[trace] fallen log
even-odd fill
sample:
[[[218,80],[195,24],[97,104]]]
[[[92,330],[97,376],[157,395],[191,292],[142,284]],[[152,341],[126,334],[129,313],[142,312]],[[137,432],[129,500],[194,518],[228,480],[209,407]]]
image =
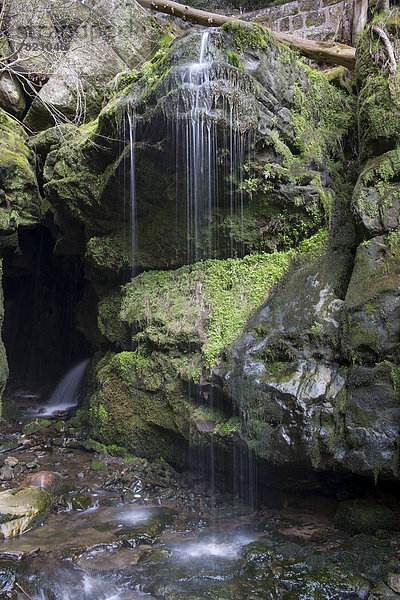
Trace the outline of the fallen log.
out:
[[[355,61],[355,48],[334,42],[321,42],[305,39],[289,34],[268,29],[269,33],[278,41],[287,43],[289,46],[297,50],[303,55],[316,61],[321,61],[326,63],[344,66],[350,69],[354,69]],[[249,23],[235,17],[231,17],[201,10],[169,0],[138,0],[139,4],[144,7],[152,10],[170,15],[192,23],[210,27],[219,27],[229,22],[242,23],[248,25]]]

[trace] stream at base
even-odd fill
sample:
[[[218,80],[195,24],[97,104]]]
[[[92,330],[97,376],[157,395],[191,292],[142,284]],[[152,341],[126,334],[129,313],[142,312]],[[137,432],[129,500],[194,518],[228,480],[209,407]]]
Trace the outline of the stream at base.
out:
[[[314,493],[303,494],[271,489],[256,510],[221,490],[211,493],[207,483],[186,473],[178,473],[165,462],[137,458],[108,456],[95,447],[90,452],[86,430],[66,412],[48,421],[37,420],[38,428],[26,425],[26,419],[1,432],[0,463],[14,463],[8,478],[1,481],[2,490],[16,488],[26,476],[40,471],[57,472],[65,485],[44,524],[12,539],[0,541],[0,597],[18,600],[27,599],[22,590],[33,600],[288,600],[393,600],[400,596],[392,589],[400,579],[400,535],[398,530],[351,535],[337,529],[333,518],[338,505],[337,495],[347,496],[344,488],[329,497]],[[4,552],[25,555],[24,560],[5,560]]]

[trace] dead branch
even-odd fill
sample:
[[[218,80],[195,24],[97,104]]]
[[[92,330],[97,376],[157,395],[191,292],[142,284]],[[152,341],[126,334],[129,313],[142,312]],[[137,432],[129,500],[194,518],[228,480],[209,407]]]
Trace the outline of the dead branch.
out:
[[[386,33],[382,28],[377,25],[372,25],[372,29],[381,39],[385,46],[389,59],[389,67],[391,72],[394,73],[397,71],[397,63],[394,52],[394,49]]]

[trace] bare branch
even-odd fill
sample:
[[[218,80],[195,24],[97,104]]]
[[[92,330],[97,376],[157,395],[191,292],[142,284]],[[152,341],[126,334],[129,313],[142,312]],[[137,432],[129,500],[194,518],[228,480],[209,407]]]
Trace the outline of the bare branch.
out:
[[[389,67],[391,72],[394,73],[397,71],[397,62],[396,60],[393,46],[389,39],[387,34],[382,28],[377,25],[372,25],[372,29],[381,39],[385,46],[389,59]]]

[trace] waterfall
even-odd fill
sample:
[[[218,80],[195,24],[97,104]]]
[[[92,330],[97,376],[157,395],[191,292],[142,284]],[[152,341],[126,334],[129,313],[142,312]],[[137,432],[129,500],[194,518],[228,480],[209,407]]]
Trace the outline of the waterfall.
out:
[[[177,193],[183,193],[184,197],[177,205],[186,206],[186,238],[188,263],[210,258],[243,256],[245,251],[243,238],[244,228],[243,185],[245,159],[250,157],[252,135],[241,131],[238,109],[231,97],[225,97],[220,89],[221,76],[215,85],[214,74],[221,75],[210,60],[212,52],[212,33],[207,30],[202,33],[198,62],[189,65],[183,75],[189,94],[185,113],[170,132],[175,135],[177,181],[183,175],[185,186],[176,185]],[[254,462],[252,454],[245,449],[233,446],[231,455],[227,457],[232,475],[232,491],[238,505],[244,499],[254,506]],[[190,453],[192,478],[201,470],[207,477],[211,500],[211,511],[215,508],[218,449],[215,445],[212,429],[210,430],[208,456],[201,447],[192,448]],[[205,401],[211,417],[219,405],[212,389],[203,394],[203,400],[200,399],[199,391],[189,385],[189,395],[194,405]],[[226,241],[223,248],[217,231],[221,226],[221,219],[224,219]]]
[[[90,359],[87,359],[74,366],[62,379],[52,394],[48,402],[44,408],[44,412],[40,413],[46,416],[51,416],[58,412],[67,410],[77,406],[80,396],[83,378]]]
[[[187,263],[192,263],[205,258],[215,258],[221,255],[233,257],[244,255],[243,234],[243,170],[246,154],[246,149],[250,147],[251,134],[240,131],[238,114],[234,104],[229,102],[215,87],[214,75],[215,65],[207,60],[210,54],[211,32],[207,30],[202,33],[198,62],[189,65],[183,75],[184,84],[189,93],[189,105],[184,116],[177,124],[175,132],[175,144],[177,155],[177,179],[183,175],[185,185],[180,187],[185,195],[186,217]],[[224,225],[229,235],[229,246],[221,250],[216,225],[224,211],[226,215]],[[218,115],[224,115],[224,119],[217,119]],[[228,121],[228,125],[221,123]]]
[[[132,278],[135,274],[135,255],[136,233],[136,185],[135,162],[135,153],[136,131],[135,115],[131,112],[127,113],[129,124],[130,159],[129,163],[130,167],[130,208],[131,230],[131,254]]]

